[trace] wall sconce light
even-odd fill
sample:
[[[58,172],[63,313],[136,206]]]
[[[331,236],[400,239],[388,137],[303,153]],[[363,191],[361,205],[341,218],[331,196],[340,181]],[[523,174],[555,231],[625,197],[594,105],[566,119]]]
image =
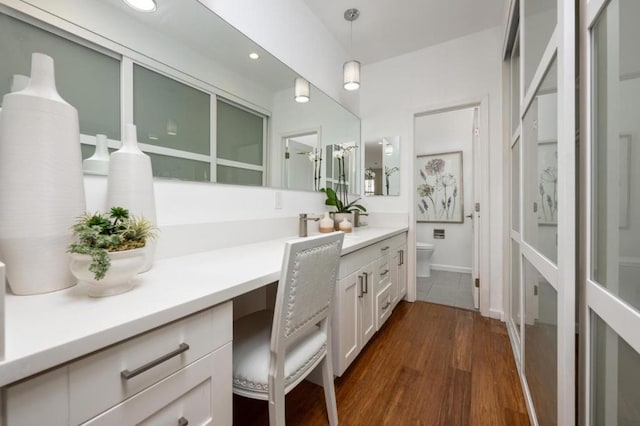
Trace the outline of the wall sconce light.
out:
[[[299,77],[295,78],[294,87],[294,98],[296,102],[303,103],[309,102],[310,98],[310,86],[308,81],[303,78]]]
[[[351,60],[344,63],[343,68],[343,80],[344,88],[349,91],[357,90],[360,86],[360,62],[355,60]],[[353,39],[352,35],[353,33],[352,28],[354,20],[358,19],[360,13],[358,9],[349,9],[344,12],[344,17],[350,24],[350,51],[352,54],[352,49]]]

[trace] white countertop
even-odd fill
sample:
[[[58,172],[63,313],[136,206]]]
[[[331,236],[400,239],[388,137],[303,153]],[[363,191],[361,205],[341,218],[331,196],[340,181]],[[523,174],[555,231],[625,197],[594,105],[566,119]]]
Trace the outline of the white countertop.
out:
[[[124,294],[101,298],[88,297],[86,288],[80,285],[52,293],[32,296],[18,296],[7,294],[5,301],[5,358],[0,363],[0,386],[6,385],[193,313],[227,301],[279,279],[285,241],[296,237],[284,238],[156,261],[151,271],[136,276],[134,289]],[[407,231],[406,227],[381,228],[361,227],[345,237],[342,253],[344,255],[384,239]]]

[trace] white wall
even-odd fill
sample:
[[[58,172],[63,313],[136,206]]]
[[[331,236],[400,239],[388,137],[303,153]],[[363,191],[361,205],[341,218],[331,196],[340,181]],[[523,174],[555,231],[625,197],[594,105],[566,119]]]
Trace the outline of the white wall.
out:
[[[463,176],[462,187],[464,208],[463,216],[472,211],[473,207],[473,181],[472,177],[473,163],[473,137],[472,133],[474,109],[470,108],[423,116],[416,118],[414,135],[415,149],[416,155],[429,154],[457,151],[463,151]],[[432,257],[433,268],[444,267],[453,267],[466,269],[471,273],[472,261],[472,237],[473,229],[471,220],[465,218],[463,223],[416,223],[416,241],[433,243],[436,247]],[[445,239],[434,240],[433,235],[434,229],[445,229]]]
[[[500,28],[491,29],[363,67],[361,93],[362,140],[372,140],[381,136],[396,135],[401,137],[402,172],[401,193],[399,197],[374,197],[367,199],[369,210],[387,212],[407,212],[411,215],[410,226],[413,221],[413,192],[412,171],[414,159],[413,138],[413,114],[422,112],[488,97],[489,129],[481,129],[488,132],[489,142],[488,165],[480,172],[487,177],[488,187],[483,189],[488,195],[488,205],[482,206],[482,217],[489,220],[490,239],[488,253],[490,264],[489,278],[490,286],[490,310],[492,316],[500,316],[503,310],[502,301],[502,262],[503,242],[501,237],[503,230],[503,161],[501,132],[502,124],[501,63],[502,33]],[[415,229],[411,229],[409,242],[415,242]],[[415,270],[410,261],[409,270]]]

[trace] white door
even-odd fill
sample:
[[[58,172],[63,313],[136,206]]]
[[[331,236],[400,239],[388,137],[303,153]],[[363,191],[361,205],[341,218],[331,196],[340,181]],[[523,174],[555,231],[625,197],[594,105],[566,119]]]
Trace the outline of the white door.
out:
[[[471,288],[474,306],[475,309],[479,309],[480,291],[480,262],[479,257],[480,225],[479,227],[480,214],[479,210],[480,205],[479,196],[480,188],[476,188],[476,182],[481,182],[480,174],[479,155],[479,142],[480,138],[479,117],[479,108],[475,107],[473,113],[472,139],[473,179],[474,185],[472,186],[474,205],[470,207],[470,213],[466,216],[472,220],[472,283]]]
[[[587,295],[581,311],[582,365],[581,395],[582,399],[581,423],[598,425],[640,424],[640,317],[640,168],[636,167],[640,160],[640,54],[638,50],[640,9],[638,0],[582,0],[581,7],[585,12],[581,25],[581,46],[584,59],[581,71],[586,87],[581,119],[584,124],[581,133],[585,135],[583,164],[587,172],[582,180],[584,197],[581,208],[585,213],[583,232],[586,238],[582,255],[585,267],[581,289]]]

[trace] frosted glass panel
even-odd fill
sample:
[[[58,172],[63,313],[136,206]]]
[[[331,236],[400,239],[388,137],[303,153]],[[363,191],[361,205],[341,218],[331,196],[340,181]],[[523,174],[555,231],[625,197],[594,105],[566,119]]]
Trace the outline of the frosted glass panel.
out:
[[[85,135],[105,134],[111,139],[120,140],[120,61],[116,59],[8,16],[0,13],[0,99],[9,92],[11,79],[14,74],[30,75],[31,54],[35,52],[46,54],[54,58],[56,86],[61,96],[78,110],[80,130]]]
[[[511,200],[511,223],[512,229],[519,232],[520,230],[520,181],[521,177],[520,168],[520,139],[518,139],[513,146],[511,152],[511,191],[512,195]]]
[[[519,124],[520,120],[520,106],[521,102],[520,93],[520,44],[518,39],[513,48],[511,60],[511,134],[513,135]]]
[[[524,239],[552,262],[557,262],[557,230],[558,208],[558,191],[557,122],[557,65],[555,59],[551,65],[524,117],[522,133],[524,154],[525,160],[523,164],[522,178],[524,182]]]
[[[527,260],[523,257],[525,302],[525,344],[524,371],[536,411],[538,421],[540,425],[557,425],[557,292],[538,272]]]
[[[637,386],[640,382],[640,355],[626,342],[621,338],[596,314],[592,312],[592,378],[591,389],[593,413],[592,425],[640,425],[640,393]]]
[[[134,83],[134,121],[137,127],[138,140],[143,143],[206,155],[210,155],[210,96],[203,92],[137,65],[134,65],[133,79]]]
[[[640,2],[630,1],[612,1],[602,13],[594,27],[593,97],[594,101],[592,152],[592,201],[593,227],[591,234],[592,278],[629,304],[640,310],[640,203],[640,147],[640,57],[638,53],[637,34],[640,17]]]
[[[520,288],[520,245],[513,240],[511,240],[511,315],[513,323],[518,327],[518,333],[521,321],[520,302],[520,297],[521,293]]]
[[[263,118],[222,101],[217,101],[217,154],[218,158],[257,165],[263,165]]]
[[[205,162],[151,153],[147,153],[151,159],[153,171],[153,175],[157,177],[163,177],[175,179],[195,181],[210,181],[210,164]]]
[[[557,23],[557,0],[524,0],[524,63],[525,93],[530,84],[552,35]]]
[[[227,166],[217,165],[217,182],[220,183],[234,184],[254,186],[262,186],[262,172],[251,170]]]

